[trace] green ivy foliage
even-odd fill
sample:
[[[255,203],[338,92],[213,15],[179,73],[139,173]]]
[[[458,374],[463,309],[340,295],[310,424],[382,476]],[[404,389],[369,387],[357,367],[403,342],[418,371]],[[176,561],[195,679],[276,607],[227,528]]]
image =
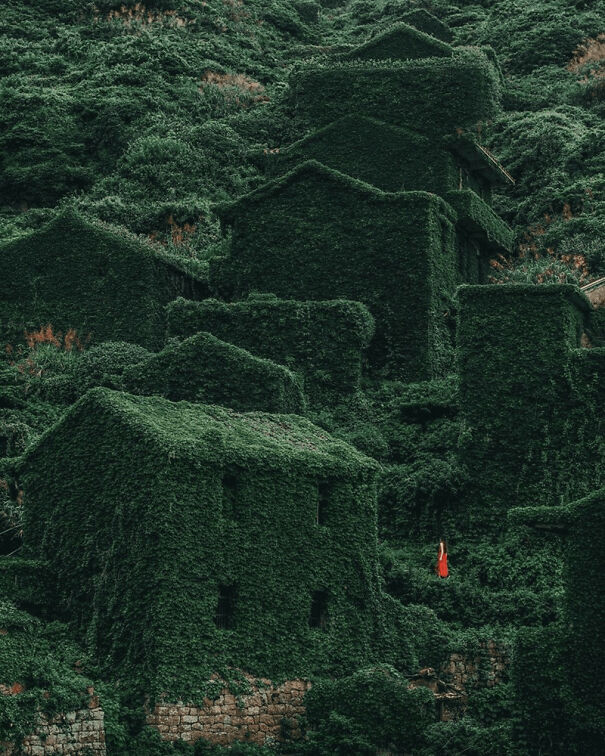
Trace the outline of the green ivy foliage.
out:
[[[2,683],[15,692],[0,694],[0,740],[19,743],[23,737],[33,731],[38,711],[50,716],[85,707],[89,697],[85,689],[92,684],[90,679],[81,673],[86,660],[85,654],[73,643],[65,626],[57,622],[45,623],[21,610],[5,599],[0,598],[0,666]]]
[[[263,676],[289,677],[316,672],[343,672],[372,661],[390,646],[401,660],[402,639],[413,636],[395,633],[396,623],[409,628],[409,612],[389,622],[376,567],[375,464],[296,415],[238,414],[221,408],[93,389],[64,416],[25,457],[19,470],[26,497],[26,548],[48,560],[52,586],[47,595],[48,607],[69,616],[108,675],[128,681],[131,690],[198,700],[204,697],[211,672],[233,665]],[[237,586],[233,629],[219,629],[213,622],[221,586]],[[309,626],[313,592],[326,592],[326,628]],[[327,485],[321,520],[317,520],[319,484]],[[402,662],[412,667],[411,650]],[[268,543],[267,528],[274,534]]]
[[[453,53],[453,48],[446,43],[406,23],[398,23],[380,33],[368,41],[345,54],[343,58],[355,60],[411,60],[423,58],[442,57],[450,57]]]
[[[325,125],[343,115],[355,112],[400,126],[406,126],[434,137],[452,132],[457,128],[474,128],[477,122],[493,118],[499,110],[500,85],[496,71],[484,53],[477,49],[459,49],[451,57],[423,59],[403,62],[362,62],[318,64],[313,62],[297,68],[290,79],[292,101],[299,117],[314,127]],[[432,93],[431,102],[426,101],[425,92],[430,89]],[[349,86],[354,79],[355,86]]]
[[[459,225],[472,237],[481,239],[480,246],[483,251],[489,251],[493,254],[504,251],[511,251],[513,236],[511,231],[506,225],[476,193],[470,189],[448,191],[445,195],[445,200],[456,210]]]
[[[563,535],[565,564],[565,603],[564,622],[557,630],[559,636],[551,644],[550,655],[556,655],[557,663],[548,665],[559,671],[560,683],[552,687],[557,703],[556,711],[561,711],[561,727],[566,733],[554,752],[563,753],[566,746],[571,752],[597,754],[602,744],[605,731],[605,721],[598,697],[599,683],[590,672],[602,657],[603,637],[603,615],[605,611],[603,588],[598,576],[603,563],[599,535],[603,530],[605,489],[601,488],[585,498],[562,507],[530,507],[524,510],[512,510],[510,517],[512,522],[524,524]],[[524,734],[527,738],[541,715],[533,705],[524,710]],[[535,668],[543,662],[530,653],[523,660],[527,668]],[[524,698],[522,690],[519,697]]]
[[[457,358],[461,381],[460,394],[463,422],[461,449],[473,480],[464,505],[466,528],[502,530],[502,516],[511,506],[566,503],[600,486],[603,467],[602,379],[604,366],[602,350],[582,350],[578,348],[590,305],[574,286],[509,286],[461,287],[458,293],[459,317]],[[522,396],[532,397],[531,403],[521,400]]]
[[[241,411],[257,410],[267,412],[290,413],[302,413],[305,403],[300,379],[288,369],[271,361],[256,357],[245,350],[222,341],[207,333],[202,332],[182,341],[171,340],[162,351],[142,362],[128,367],[123,374],[123,387],[134,394],[150,394],[163,396],[173,401],[186,400],[220,405]]]
[[[210,285],[239,298],[256,289],[287,298],[322,300],[337,296],[362,302],[376,319],[376,333],[367,354],[374,374],[408,380],[419,380],[440,376],[451,362],[451,342],[444,314],[456,283],[452,210],[439,198],[426,192],[387,193],[309,160],[286,175],[221,209],[222,218],[233,227],[230,257],[211,260]]]
[[[97,222],[89,222],[70,210],[60,214],[40,230],[26,237],[7,242],[0,248],[0,325],[2,337],[6,342],[22,341],[24,330],[35,331],[50,325],[57,332],[75,331],[82,343],[124,339],[149,347],[160,346],[163,339],[163,305],[185,290],[195,292],[198,276],[192,267],[174,260],[133,236],[110,229]]]
[[[278,152],[268,154],[265,159],[266,169],[271,176],[287,172],[306,160],[314,160],[342,173],[370,184],[388,192],[421,190],[443,195],[450,189],[458,188],[459,169],[450,151],[437,147],[434,141],[411,129],[400,128],[368,117],[353,113],[342,117]]]
[[[178,299],[167,307],[168,329],[170,335],[184,337],[190,336],[200,331],[208,331],[218,338],[239,346],[254,354],[284,365],[303,376],[305,390],[315,401],[354,392],[359,389],[363,362],[363,352],[370,342],[374,329],[373,318],[361,303],[342,300],[318,301],[281,300],[273,296],[255,294],[244,301],[227,304],[218,300],[195,302]]]
[[[425,689],[408,690],[406,678],[391,667],[382,666],[358,671],[353,675],[333,681],[317,681],[305,696],[308,724],[310,729],[309,742],[300,749],[300,753],[318,756],[330,753],[345,754],[349,753],[372,754],[378,749],[388,749],[400,752],[416,752],[423,739],[423,732],[434,717],[432,693]]]

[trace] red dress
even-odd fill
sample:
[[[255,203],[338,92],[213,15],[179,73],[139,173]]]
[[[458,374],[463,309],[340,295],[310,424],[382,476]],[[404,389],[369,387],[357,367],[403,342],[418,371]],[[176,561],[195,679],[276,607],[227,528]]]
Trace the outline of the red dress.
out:
[[[442,578],[447,578],[449,573],[448,574],[447,557],[447,552],[444,551],[442,555],[440,550],[440,556],[438,556],[437,570],[437,574]]]

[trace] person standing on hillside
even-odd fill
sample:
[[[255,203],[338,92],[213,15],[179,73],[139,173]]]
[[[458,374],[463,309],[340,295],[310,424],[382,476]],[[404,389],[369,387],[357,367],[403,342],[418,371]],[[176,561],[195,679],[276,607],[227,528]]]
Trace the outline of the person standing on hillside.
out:
[[[439,544],[438,558],[435,570],[437,575],[441,578],[447,578],[449,575],[447,561],[447,543],[445,538],[441,536]]]

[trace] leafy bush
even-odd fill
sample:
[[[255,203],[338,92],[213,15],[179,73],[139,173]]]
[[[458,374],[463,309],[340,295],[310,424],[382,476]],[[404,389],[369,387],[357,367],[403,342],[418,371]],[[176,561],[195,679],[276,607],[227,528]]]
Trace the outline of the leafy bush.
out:
[[[311,754],[350,753],[371,754],[377,749],[389,749],[401,752],[415,752],[423,741],[423,734],[433,717],[433,694],[426,689],[408,690],[406,678],[391,667],[383,666],[359,671],[348,677],[337,680],[318,680],[305,696],[309,729],[309,746],[303,747],[302,752]],[[360,749],[347,752],[346,748]]]

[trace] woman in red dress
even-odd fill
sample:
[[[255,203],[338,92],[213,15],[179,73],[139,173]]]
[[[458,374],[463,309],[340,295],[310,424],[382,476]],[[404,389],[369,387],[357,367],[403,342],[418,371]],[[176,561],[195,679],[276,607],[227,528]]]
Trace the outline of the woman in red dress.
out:
[[[436,571],[437,575],[441,578],[447,578],[449,574],[448,572],[447,559],[447,544],[445,538],[441,536],[439,544],[438,559],[436,567]]]

